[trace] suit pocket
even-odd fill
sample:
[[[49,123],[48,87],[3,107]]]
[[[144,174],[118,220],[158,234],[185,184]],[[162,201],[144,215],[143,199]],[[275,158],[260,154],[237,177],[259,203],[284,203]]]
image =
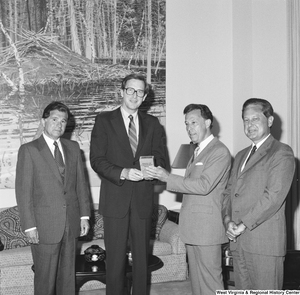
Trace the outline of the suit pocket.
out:
[[[209,205],[193,205],[191,208],[191,212],[194,213],[199,213],[212,214],[213,212],[213,207]]]

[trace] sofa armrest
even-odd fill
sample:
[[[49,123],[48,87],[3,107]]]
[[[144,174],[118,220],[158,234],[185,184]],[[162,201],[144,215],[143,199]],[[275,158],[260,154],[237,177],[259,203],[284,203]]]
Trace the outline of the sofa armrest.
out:
[[[186,249],[184,244],[181,240],[179,236],[179,226],[175,223],[167,219],[161,229],[158,239],[160,241],[169,243],[171,245],[173,254],[182,254],[186,253]]]

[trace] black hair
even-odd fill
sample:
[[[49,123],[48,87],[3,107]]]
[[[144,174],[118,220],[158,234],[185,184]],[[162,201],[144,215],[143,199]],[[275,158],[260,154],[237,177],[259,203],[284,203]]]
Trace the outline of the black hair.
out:
[[[211,121],[210,129],[213,125],[213,117],[212,113],[209,108],[205,105],[201,104],[189,104],[184,108],[184,112],[183,110],[184,115],[194,110],[200,110],[201,115],[205,120],[210,119]]]
[[[271,116],[273,116],[273,108],[271,104],[267,100],[259,98],[251,98],[247,100],[246,100],[243,105],[242,110],[242,117],[243,119],[244,112],[246,108],[250,105],[259,105],[262,107],[262,111],[266,118],[268,118]]]
[[[123,89],[124,91],[127,81],[128,81],[133,79],[142,81],[142,83],[143,81],[145,86],[144,93],[147,94],[148,94],[150,89],[150,85],[148,84],[145,76],[140,74],[134,73],[132,73],[123,78],[121,85],[121,89]]]
[[[58,101],[53,101],[47,106],[46,107],[43,112],[42,118],[46,119],[47,118],[50,116],[50,112],[56,110],[67,113],[68,119],[70,116],[70,111],[68,107],[64,104]]]

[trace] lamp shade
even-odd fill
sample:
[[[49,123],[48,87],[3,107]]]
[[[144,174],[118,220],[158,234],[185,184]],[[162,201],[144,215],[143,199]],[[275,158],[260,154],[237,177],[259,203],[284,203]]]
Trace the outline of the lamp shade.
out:
[[[174,168],[180,169],[184,169],[186,168],[189,161],[192,156],[196,146],[195,144],[182,144],[179,149],[171,167]]]

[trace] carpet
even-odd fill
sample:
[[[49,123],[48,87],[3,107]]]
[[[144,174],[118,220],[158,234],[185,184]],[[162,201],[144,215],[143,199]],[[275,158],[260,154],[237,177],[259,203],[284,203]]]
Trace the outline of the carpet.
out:
[[[150,285],[148,289],[149,293],[149,295],[192,295],[190,280],[185,280],[187,281],[178,281],[172,282],[158,283]],[[81,291],[77,294],[80,295],[105,295],[105,289],[98,289],[100,290]]]

